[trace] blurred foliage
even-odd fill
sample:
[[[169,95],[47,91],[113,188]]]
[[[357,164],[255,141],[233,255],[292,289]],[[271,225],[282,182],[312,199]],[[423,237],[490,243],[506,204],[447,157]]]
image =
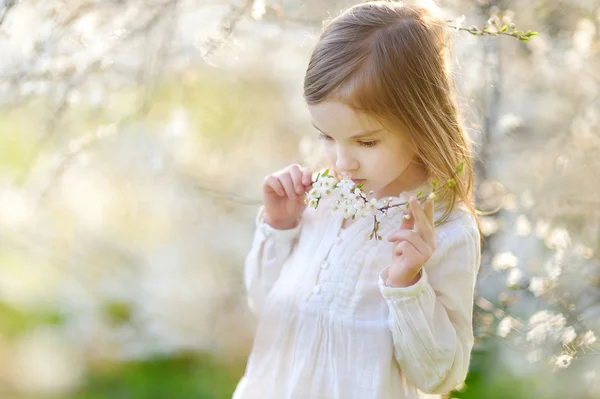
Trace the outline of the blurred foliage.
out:
[[[238,366],[226,366],[207,356],[189,355],[174,355],[156,358],[138,362],[127,362],[109,367],[105,370],[96,372],[87,379],[85,387],[79,392],[66,398],[67,399],[161,399],[169,398],[176,399],[220,399],[231,398],[237,382],[243,373],[243,369]]]

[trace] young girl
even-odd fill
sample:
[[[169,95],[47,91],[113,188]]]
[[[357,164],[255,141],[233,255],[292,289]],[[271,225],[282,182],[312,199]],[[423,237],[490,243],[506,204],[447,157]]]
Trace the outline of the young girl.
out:
[[[480,234],[473,204],[470,147],[453,96],[445,22],[434,5],[381,1],[358,4],[331,21],[326,27],[311,57],[305,80],[305,97],[313,123],[321,136],[331,172],[337,177],[346,175],[377,199],[391,199],[393,204],[409,202],[410,207],[392,207],[386,215],[379,215],[381,240],[368,238],[373,228],[373,217],[350,219],[331,211],[334,200],[323,197],[316,209],[304,205],[305,192],[311,189],[312,171],[294,164],[265,178],[263,187],[264,203],[257,217],[257,230],[245,264],[245,280],[250,306],[259,319],[253,347],[244,375],[235,392],[233,399],[393,399],[435,397],[450,391],[465,380],[474,341],[472,323],[474,288],[480,262]],[[419,201],[414,198],[422,190],[421,198],[430,193],[433,178],[439,182],[435,200]],[[463,173],[457,174],[456,165],[464,162]]]

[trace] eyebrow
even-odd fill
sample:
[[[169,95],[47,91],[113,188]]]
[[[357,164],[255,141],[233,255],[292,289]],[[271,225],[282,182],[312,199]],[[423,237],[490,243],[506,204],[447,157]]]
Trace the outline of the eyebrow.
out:
[[[372,135],[379,133],[382,129],[372,129],[374,130],[369,130],[355,135],[349,138],[352,139],[356,139]],[[314,128],[318,130],[320,132],[326,135],[328,135],[327,134],[317,127],[314,122],[311,122]]]

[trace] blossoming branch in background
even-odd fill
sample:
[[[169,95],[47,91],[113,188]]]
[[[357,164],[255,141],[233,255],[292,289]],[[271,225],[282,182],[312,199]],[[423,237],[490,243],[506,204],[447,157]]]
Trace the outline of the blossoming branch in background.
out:
[[[487,22],[481,30],[475,25],[473,25],[469,28],[462,26],[466,17],[462,15],[454,20],[447,20],[448,26],[457,30],[464,30],[475,36],[482,36],[487,35],[494,36],[505,35],[514,37],[521,41],[526,42],[538,35],[538,32],[528,30],[527,32],[517,29],[514,23],[509,23],[501,24],[499,19],[496,15],[489,18]]]

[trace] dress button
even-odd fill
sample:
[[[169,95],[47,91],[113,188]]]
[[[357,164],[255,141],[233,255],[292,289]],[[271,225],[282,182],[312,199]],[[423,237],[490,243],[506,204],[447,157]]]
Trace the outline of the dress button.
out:
[[[312,291],[314,294],[318,294],[320,291],[320,286],[316,285],[317,286],[313,287]]]

